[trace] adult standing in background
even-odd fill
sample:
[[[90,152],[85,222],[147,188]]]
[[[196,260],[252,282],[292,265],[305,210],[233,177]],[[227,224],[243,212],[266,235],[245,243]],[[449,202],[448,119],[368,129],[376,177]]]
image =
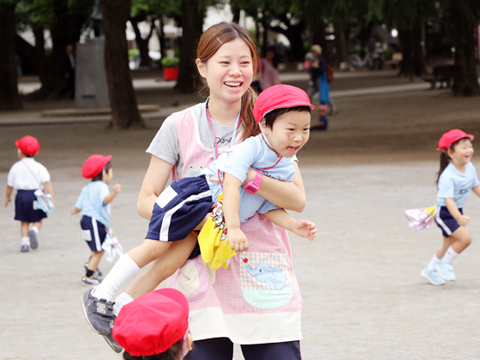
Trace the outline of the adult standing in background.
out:
[[[75,98],[75,69],[76,65],[75,62],[73,45],[69,44],[66,48],[66,54],[64,58],[63,67],[63,71],[66,82],[64,88],[60,91],[59,96],[60,98],[69,92],[71,100]]]
[[[261,89],[264,90],[272,86],[281,84],[280,83],[278,68],[278,57],[275,49],[272,45],[266,48],[266,53],[264,58],[262,58],[262,64],[260,82]]]

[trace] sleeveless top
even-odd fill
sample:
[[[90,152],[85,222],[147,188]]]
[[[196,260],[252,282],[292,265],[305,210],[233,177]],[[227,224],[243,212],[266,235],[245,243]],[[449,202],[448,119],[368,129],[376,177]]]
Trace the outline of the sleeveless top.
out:
[[[168,281],[168,286],[182,291],[190,302],[190,329],[194,341],[222,337],[226,337],[237,344],[260,344],[302,340],[301,325],[301,316],[302,300],[292,262],[292,254],[287,231],[270,222],[267,218],[257,214],[240,227],[249,240],[249,251],[237,254],[231,259],[228,269],[221,268],[215,271],[203,263],[201,256],[186,262]],[[192,108],[173,114],[184,165],[184,172],[179,176],[175,172],[175,166],[172,175],[173,179],[199,175],[199,170],[208,167],[213,161],[212,150],[201,143],[198,134],[198,123]]]

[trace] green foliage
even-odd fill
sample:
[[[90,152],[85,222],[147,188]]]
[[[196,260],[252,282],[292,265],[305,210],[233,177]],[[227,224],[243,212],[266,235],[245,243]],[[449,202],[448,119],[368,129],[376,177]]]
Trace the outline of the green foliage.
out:
[[[179,63],[179,59],[178,57],[168,58],[170,57],[165,57],[161,59],[161,63],[164,68],[174,67],[178,67]]]

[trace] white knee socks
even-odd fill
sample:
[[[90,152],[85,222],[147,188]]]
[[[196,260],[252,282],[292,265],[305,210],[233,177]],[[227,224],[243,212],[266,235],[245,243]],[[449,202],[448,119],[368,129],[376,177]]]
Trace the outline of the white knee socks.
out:
[[[451,263],[457,258],[459,254],[454,251],[451,246],[447,249],[447,250],[442,260],[445,263]]]
[[[127,253],[120,258],[103,281],[92,293],[96,297],[100,299],[105,299],[113,301],[121,286],[133,275],[140,269],[138,266]]]
[[[428,265],[429,272],[430,271],[432,271],[436,269],[436,265],[440,262],[440,258],[439,260],[435,254],[434,256]]]
[[[120,294],[115,300],[114,309],[113,307],[113,312],[115,316],[118,316],[118,314],[124,305],[126,305],[134,300],[131,296],[124,292],[125,293]]]

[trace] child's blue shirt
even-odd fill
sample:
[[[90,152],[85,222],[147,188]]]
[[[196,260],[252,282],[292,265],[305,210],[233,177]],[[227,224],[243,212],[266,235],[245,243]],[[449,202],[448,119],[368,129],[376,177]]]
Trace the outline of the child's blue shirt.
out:
[[[103,202],[105,198],[110,192],[107,184],[102,181],[94,181],[85,186],[84,186],[78,199],[74,207],[81,209],[81,214],[94,218],[109,228],[110,208],[110,204],[106,205]]]
[[[233,176],[243,183],[250,167],[260,171],[265,175],[278,180],[287,181],[293,181],[295,174],[295,166],[294,161],[297,157],[287,158],[284,157],[276,164],[279,159],[275,152],[268,147],[261,134],[250,138],[239,144],[232,146],[215,161],[210,166],[205,172],[208,180],[209,177],[216,178],[218,175],[217,171],[224,172]],[[240,194],[240,205],[239,218],[242,223],[254,215],[257,211],[262,214],[275,209],[279,208],[259,195],[246,193],[243,186],[239,188]],[[216,201],[218,194],[222,191],[221,184],[208,181],[212,194],[213,200]]]
[[[446,206],[445,198],[453,198],[458,209],[463,208],[468,198],[468,193],[470,189],[479,185],[480,183],[478,179],[474,165],[470,162],[466,164],[466,170],[463,174],[458,171],[452,163],[447,166],[440,176],[438,184],[437,205],[440,206]]]

